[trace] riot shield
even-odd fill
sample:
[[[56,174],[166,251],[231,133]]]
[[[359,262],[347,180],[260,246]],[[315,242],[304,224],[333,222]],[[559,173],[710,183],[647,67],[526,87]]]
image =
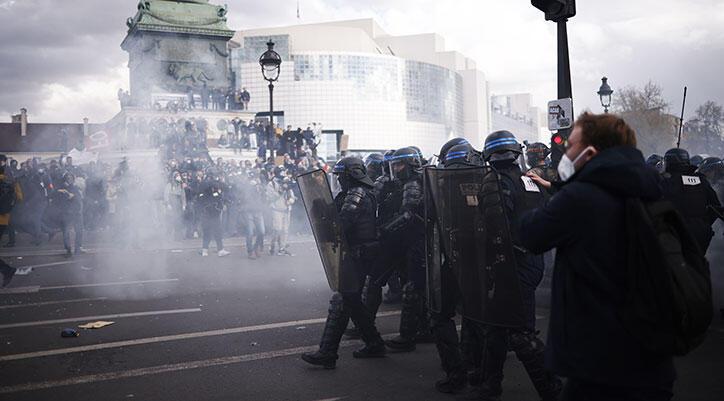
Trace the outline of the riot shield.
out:
[[[297,181],[306,211],[330,288],[334,291],[343,292],[359,292],[359,281],[339,217],[336,208],[326,173],[321,169],[297,176]]]
[[[440,241],[447,266],[454,273],[462,300],[462,312],[465,317],[479,322],[497,325],[516,327],[524,324],[522,302],[508,221],[503,208],[502,197],[498,176],[492,169],[483,167],[456,169],[426,169],[430,197],[434,205],[436,219],[440,232]]]
[[[442,300],[442,280],[441,276],[442,258],[440,231],[435,209],[435,206],[430,185],[430,177],[428,171],[432,169],[429,167],[424,170],[423,180],[425,213],[426,261],[427,283],[427,293],[428,307],[430,311],[437,313],[441,312]]]

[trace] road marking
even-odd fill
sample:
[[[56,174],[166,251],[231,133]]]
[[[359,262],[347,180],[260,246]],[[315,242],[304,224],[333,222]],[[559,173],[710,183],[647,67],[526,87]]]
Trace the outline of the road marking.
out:
[[[108,297],[99,297],[95,298],[86,298],[65,300],[55,301],[51,301],[32,303],[22,304],[4,305],[0,306],[0,310],[5,309],[13,309],[17,308],[38,306],[59,304],[85,302],[106,300]]]
[[[48,263],[32,265],[15,267],[19,269],[24,268],[36,268],[47,267],[70,264],[79,263],[79,261],[78,261],[72,260],[74,261],[63,261]]]
[[[0,394],[5,394],[53,388],[57,387],[123,379],[202,368],[207,368],[282,357],[296,355],[306,352],[312,352],[318,350],[318,345],[312,345],[257,353],[240,355],[164,365],[107,373],[74,377],[68,379],[22,384],[0,388]],[[340,342],[340,348],[360,344],[359,340],[348,340]],[[384,335],[383,338],[390,338],[396,334]]]
[[[93,316],[89,316],[69,318],[40,321],[36,321],[17,323],[0,325],[0,329],[2,329],[47,325],[59,323],[63,323],[81,321],[91,321],[109,319],[113,319],[131,317],[151,316],[162,315],[186,313],[201,312],[201,308],[195,308],[191,309],[186,309],[166,310],[130,313],[116,314]]]
[[[167,279],[145,280],[136,281],[116,282],[101,283],[83,284],[70,285],[58,286],[50,286],[40,287],[40,291],[49,290],[77,288],[97,287],[110,286],[114,286],[127,285],[142,284],[155,283],[172,282],[179,281],[179,279],[175,278],[173,279]]]
[[[5,294],[15,294],[32,293],[36,293],[40,290],[40,286],[28,286],[26,287],[16,287],[6,288],[0,289],[0,295]]]
[[[69,354],[74,353],[140,345],[208,337],[242,333],[281,328],[324,323],[326,318],[311,319],[258,325],[189,333],[136,339],[83,346],[73,347],[0,356],[0,362]],[[377,317],[383,317],[399,315],[399,311],[378,312]]]

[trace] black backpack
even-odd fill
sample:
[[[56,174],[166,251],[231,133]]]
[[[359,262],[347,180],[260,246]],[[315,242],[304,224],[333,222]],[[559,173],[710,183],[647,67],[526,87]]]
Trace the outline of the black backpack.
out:
[[[16,198],[15,190],[15,186],[5,180],[0,180],[0,214],[6,214],[11,212],[15,204]]]
[[[646,351],[656,355],[685,355],[703,342],[713,317],[713,306],[709,265],[697,243],[688,230],[682,217],[669,201],[644,202],[639,199],[626,199],[626,217],[628,248],[627,296],[620,314],[624,326],[631,335],[637,339]]]

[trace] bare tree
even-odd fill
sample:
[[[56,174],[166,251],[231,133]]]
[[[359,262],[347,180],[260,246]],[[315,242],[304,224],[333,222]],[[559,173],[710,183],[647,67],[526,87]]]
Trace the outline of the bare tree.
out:
[[[638,146],[644,154],[656,153],[661,154],[675,145],[677,130],[677,117],[667,114],[669,106],[663,96],[661,86],[650,81],[642,88],[631,86],[619,89],[614,97],[613,110],[624,118],[629,125],[633,127],[636,132]]]
[[[724,139],[722,136],[722,125],[724,125],[724,111],[722,106],[713,101],[708,101],[697,108],[695,117],[686,122],[683,135],[682,141],[691,154],[704,154],[721,157],[724,152]]]

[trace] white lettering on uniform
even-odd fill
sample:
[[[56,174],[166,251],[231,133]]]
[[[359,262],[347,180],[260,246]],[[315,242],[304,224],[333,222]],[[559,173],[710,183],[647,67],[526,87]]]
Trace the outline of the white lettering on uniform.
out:
[[[700,185],[701,183],[700,177],[695,176],[691,176],[683,175],[682,176],[683,185],[692,186]]]

